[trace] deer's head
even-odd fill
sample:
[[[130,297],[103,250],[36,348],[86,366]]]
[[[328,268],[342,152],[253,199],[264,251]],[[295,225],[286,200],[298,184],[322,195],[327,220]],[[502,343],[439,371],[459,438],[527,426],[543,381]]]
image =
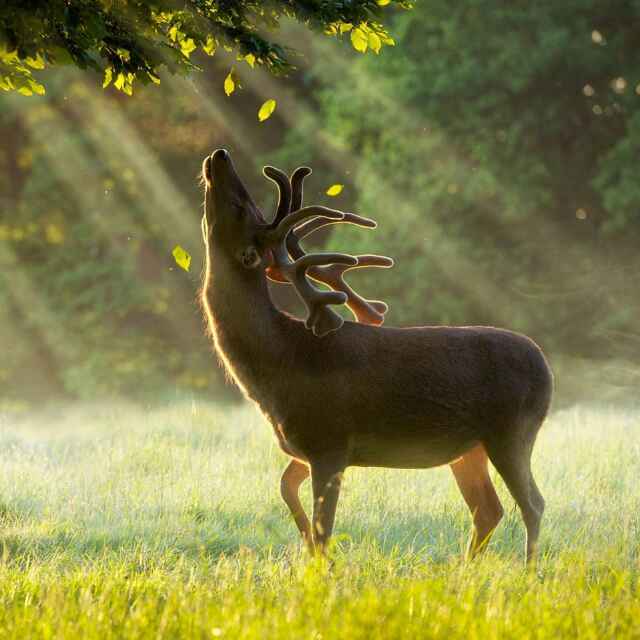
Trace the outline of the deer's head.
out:
[[[238,175],[227,150],[219,149],[203,161],[203,175],[205,186],[205,210],[202,220],[202,228],[208,256],[215,256],[217,264],[223,263],[235,272],[260,279],[269,278],[274,281],[292,284],[307,307],[308,313],[305,325],[318,337],[341,328],[344,320],[327,305],[346,304],[358,321],[369,324],[381,325],[388,306],[382,302],[364,300],[344,281],[343,274],[350,269],[369,266],[390,268],[394,261],[383,256],[355,256],[339,253],[319,253],[307,254],[300,245],[300,240],[321,227],[340,222],[371,228],[377,226],[373,220],[321,206],[302,207],[304,178],[312,172],[308,167],[299,167],[290,178],[283,172],[273,167],[265,167],[262,173],[279,187],[279,201],[274,220],[268,224]],[[326,284],[332,291],[321,290],[314,286],[310,279]],[[209,258],[209,268],[213,268]]]
[[[203,236],[208,249],[217,256],[224,257],[231,265],[245,269],[258,269],[263,258],[257,247],[257,238],[260,229],[265,223],[264,218],[237,174],[229,153],[223,149],[219,149],[214,153],[204,159],[203,166],[203,176],[205,184],[205,209],[202,221]]]

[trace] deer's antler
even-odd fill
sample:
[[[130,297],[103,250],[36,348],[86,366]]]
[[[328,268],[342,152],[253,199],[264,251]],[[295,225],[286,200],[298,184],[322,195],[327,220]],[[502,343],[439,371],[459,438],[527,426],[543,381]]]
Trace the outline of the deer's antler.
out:
[[[304,167],[296,169],[289,180],[285,173],[273,167],[265,167],[264,174],[279,187],[279,202],[275,218],[264,234],[263,243],[272,250],[274,262],[267,270],[268,277],[274,281],[293,284],[308,309],[306,325],[315,335],[322,336],[341,327],[344,321],[340,316],[326,305],[346,304],[358,322],[376,325],[382,324],[388,307],[384,302],[367,300],[355,292],[344,279],[345,272],[352,269],[366,267],[390,268],[394,261],[389,257],[370,255],[354,256],[338,253],[320,253],[306,254],[300,245],[300,240],[318,229],[327,225],[343,222],[369,228],[376,228],[375,221],[357,215],[319,206],[302,207],[304,178],[311,173],[311,169]],[[319,290],[309,282],[307,276],[330,287],[332,291]],[[292,210],[285,212],[287,203]]]

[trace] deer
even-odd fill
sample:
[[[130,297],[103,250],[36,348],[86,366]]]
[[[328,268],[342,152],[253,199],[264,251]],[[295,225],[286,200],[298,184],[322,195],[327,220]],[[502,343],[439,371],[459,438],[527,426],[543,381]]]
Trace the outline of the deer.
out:
[[[345,471],[349,466],[418,469],[449,465],[473,520],[466,558],[472,558],[484,551],[504,512],[488,471],[490,460],[518,505],[526,531],[526,562],[534,559],[545,502],[532,474],[531,459],[536,437],[550,408],[554,378],[543,352],[533,340],[515,332],[487,326],[424,326],[400,328],[382,326],[388,305],[361,297],[343,278],[348,270],[368,267],[389,268],[394,262],[386,256],[304,251],[301,240],[326,225],[345,223],[372,229],[377,224],[371,219],[319,205],[303,206],[303,182],[312,170],[301,166],[291,175],[268,165],[262,174],[278,187],[278,203],[274,217],[269,223],[243,184],[226,149],[218,149],[203,161],[204,211],[201,223],[205,249],[205,263],[200,297],[207,328],[220,362],[242,393],[256,404],[271,426],[280,448],[291,460],[281,476],[280,492],[304,541],[312,553],[325,553],[333,530],[336,510]],[[269,281],[291,284],[308,310],[303,321],[277,308],[270,295]],[[313,498],[311,521],[300,500],[299,488],[310,476]],[[346,304],[355,321],[345,320],[333,307]]]

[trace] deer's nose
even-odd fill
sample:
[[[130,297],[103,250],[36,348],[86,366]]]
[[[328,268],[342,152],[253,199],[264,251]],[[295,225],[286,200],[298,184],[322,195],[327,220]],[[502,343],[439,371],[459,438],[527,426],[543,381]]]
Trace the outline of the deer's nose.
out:
[[[214,161],[218,160],[219,161],[224,161],[228,159],[229,158],[229,154],[227,150],[225,149],[218,149],[213,153],[212,157]]]

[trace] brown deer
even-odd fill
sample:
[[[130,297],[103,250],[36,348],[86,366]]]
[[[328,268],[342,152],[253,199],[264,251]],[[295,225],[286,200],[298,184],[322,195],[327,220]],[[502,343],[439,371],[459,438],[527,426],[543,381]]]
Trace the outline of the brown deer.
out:
[[[206,268],[201,297],[216,351],[229,374],[246,396],[255,401],[271,424],[281,449],[292,458],[281,478],[281,494],[310,549],[323,550],[331,534],[344,470],[349,466],[425,468],[449,464],[474,520],[468,551],[470,557],[483,550],[504,512],[487,471],[490,459],[520,508],[526,529],[526,559],[533,557],[545,503],[531,473],[531,456],[536,437],[549,408],[552,392],[552,373],[539,347],[526,336],[493,327],[446,327],[382,328],[386,304],[361,298],[345,282],[342,275],[349,269],[368,266],[390,267],[392,260],[379,256],[354,256],[338,253],[304,253],[299,240],[324,225],[344,222],[374,228],[373,220],[319,206],[302,207],[302,182],[310,170],[302,166],[291,177],[270,166],[263,173],[279,186],[279,202],[274,221],[268,223],[242,183],[226,150],[220,149],[204,160],[205,206],[202,227],[206,250]],[[292,283],[309,311],[305,323],[277,310],[270,298],[267,279]],[[312,525],[297,495],[301,484],[310,474],[313,493]],[[347,304],[358,322],[345,321],[327,305]],[[331,290],[319,290],[311,280],[328,285]]]

